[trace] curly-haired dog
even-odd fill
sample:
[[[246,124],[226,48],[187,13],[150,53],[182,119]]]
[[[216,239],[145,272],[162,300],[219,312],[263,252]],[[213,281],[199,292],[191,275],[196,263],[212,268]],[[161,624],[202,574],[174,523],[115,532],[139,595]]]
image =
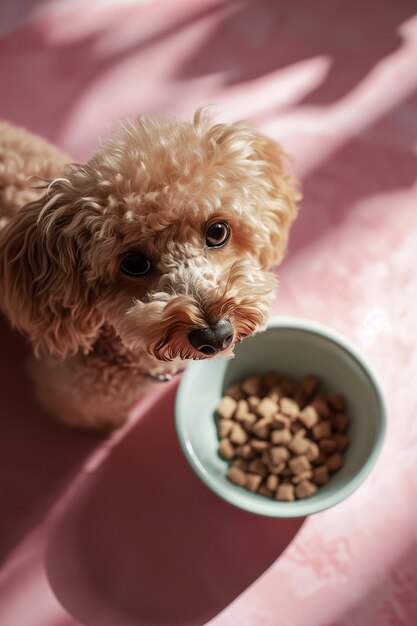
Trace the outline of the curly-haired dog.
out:
[[[267,271],[282,260],[290,225],[295,216],[298,193],[294,180],[285,170],[283,153],[276,143],[251,129],[246,123],[214,124],[203,110],[197,111],[192,124],[173,119],[142,118],[122,125],[118,136],[105,142],[86,165],[66,165],[71,159],[38,137],[6,124],[0,124],[0,305],[13,324],[29,338],[38,357],[31,366],[39,398],[48,411],[68,423],[84,427],[106,428],[122,424],[130,406],[149,384],[149,376],[163,380],[183,369],[186,360],[208,358],[219,353],[231,356],[235,344],[265,326],[275,287],[274,275]],[[33,176],[50,181],[42,190],[34,187]]]

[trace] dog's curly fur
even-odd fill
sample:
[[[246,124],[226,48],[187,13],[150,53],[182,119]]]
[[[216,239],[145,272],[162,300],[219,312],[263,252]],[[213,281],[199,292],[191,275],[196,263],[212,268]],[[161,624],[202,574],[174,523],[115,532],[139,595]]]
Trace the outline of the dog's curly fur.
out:
[[[191,124],[174,119],[143,118],[122,124],[118,135],[103,143],[93,157],[85,165],[69,164],[70,158],[34,135],[4,123],[0,124],[0,262],[1,306],[13,325],[28,336],[39,359],[32,361],[31,369],[40,399],[50,412],[71,425],[100,428],[122,424],[133,401],[147,388],[147,375],[173,374],[184,367],[184,361],[204,356],[191,346],[188,336],[193,329],[206,327],[220,319],[229,319],[235,329],[232,345],[224,352],[231,355],[234,344],[264,327],[275,288],[275,278],[268,270],[282,260],[299,195],[296,183],[285,167],[285,157],[279,145],[242,123],[215,125],[205,109],[200,109]],[[126,276],[120,270],[120,261],[127,252],[144,251],[153,268],[139,279]],[[205,247],[205,228],[212,220],[228,222],[232,234],[229,243],[220,249]]]

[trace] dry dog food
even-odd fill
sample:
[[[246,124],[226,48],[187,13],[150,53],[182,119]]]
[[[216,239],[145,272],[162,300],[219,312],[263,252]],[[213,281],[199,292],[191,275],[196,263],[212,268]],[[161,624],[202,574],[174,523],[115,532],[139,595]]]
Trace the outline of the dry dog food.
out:
[[[230,481],[251,491],[279,500],[288,502],[308,497],[329,481],[331,475],[343,466],[343,455],[349,444],[347,433],[349,422],[344,399],[337,393],[326,395],[320,392],[320,381],[315,375],[309,375],[299,382],[275,372],[269,372],[261,376],[253,376],[229,388],[217,407],[217,423],[220,442],[218,450],[219,454],[231,463],[227,475]]]

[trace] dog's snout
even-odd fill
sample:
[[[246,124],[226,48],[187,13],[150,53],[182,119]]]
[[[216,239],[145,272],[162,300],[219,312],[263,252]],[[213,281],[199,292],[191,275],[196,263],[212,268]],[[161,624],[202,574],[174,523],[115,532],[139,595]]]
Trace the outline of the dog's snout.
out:
[[[208,327],[194,330],[188,335],[188,339],[193,347],[200,352],[208,356],[211,356],[227,348],[232,342],[234,334],[234,330],[232,324],[227,319],[222,319]]]

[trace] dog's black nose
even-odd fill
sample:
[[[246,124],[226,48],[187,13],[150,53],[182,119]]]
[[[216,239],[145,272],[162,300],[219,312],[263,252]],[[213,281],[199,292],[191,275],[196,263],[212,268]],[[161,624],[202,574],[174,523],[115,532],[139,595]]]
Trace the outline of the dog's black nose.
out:
[[[208,327],[201,329],[194,330],[187,336],[191,344],[195,349],[204,354],[210,356],[227,348],[233,340],[234,332],[232,324],[227,319],[222,319]]]

